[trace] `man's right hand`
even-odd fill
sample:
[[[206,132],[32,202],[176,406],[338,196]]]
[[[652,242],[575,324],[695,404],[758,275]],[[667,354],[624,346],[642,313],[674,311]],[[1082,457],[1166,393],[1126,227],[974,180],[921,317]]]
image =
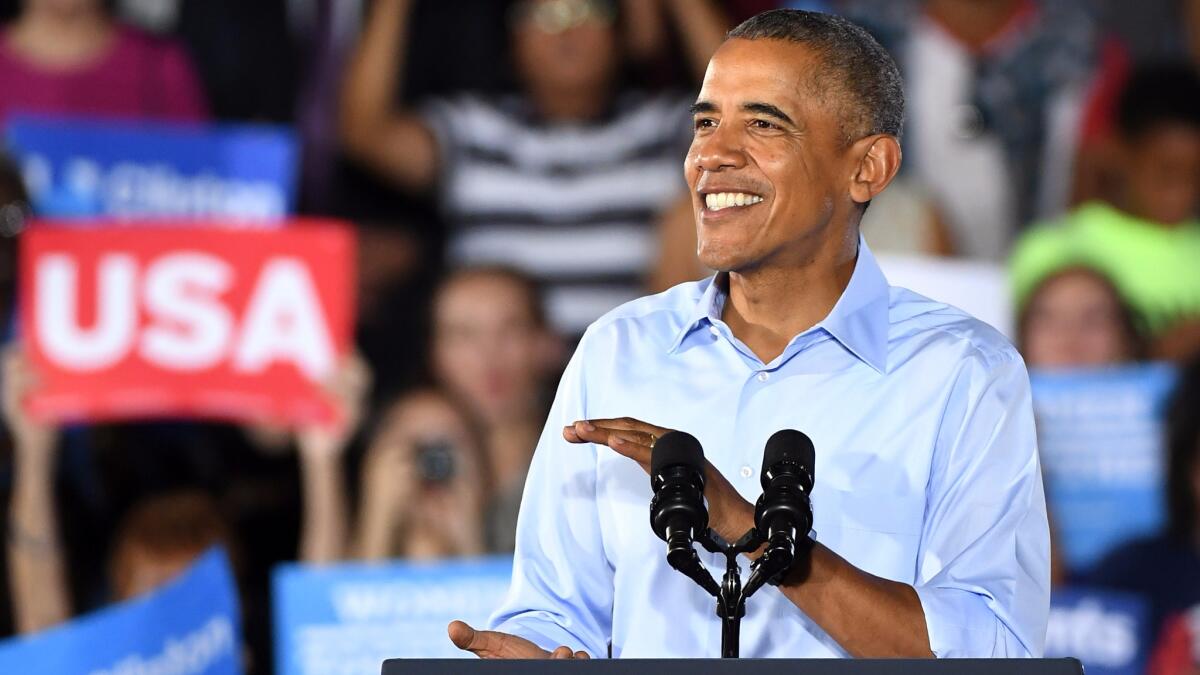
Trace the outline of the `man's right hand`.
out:
[[[489,659],[590,659],[589,655],[584,651],[573,652],[569,647],[561,646],[550,652],[523,638],[506,633],[491,631],[477,631],[463,621],[452,621],[447,628],[451,641],[460,649],[471,652],[480,658]]]

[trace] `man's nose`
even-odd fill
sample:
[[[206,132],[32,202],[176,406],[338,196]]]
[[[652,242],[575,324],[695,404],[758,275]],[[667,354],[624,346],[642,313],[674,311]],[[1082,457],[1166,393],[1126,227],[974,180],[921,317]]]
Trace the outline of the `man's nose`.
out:
[[[744,166],[746,162],[746,158],[741,137],[731,125],[721,125],[706,137],[700,140],[694,156],[694,161],[697,167],[704,171],[719,171],[723,169],[735,169]]]

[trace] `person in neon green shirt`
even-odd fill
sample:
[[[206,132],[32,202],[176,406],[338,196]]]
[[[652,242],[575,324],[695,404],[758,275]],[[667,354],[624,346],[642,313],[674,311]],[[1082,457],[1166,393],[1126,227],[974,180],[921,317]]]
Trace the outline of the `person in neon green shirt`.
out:
[[[1058,222],[1036,226],[1019,239],[1010,262],[1016,304],[1021,307],[1040,283],[1057,270],[1074,266],[1089,267],[1109,277],[1141,318],[1152,340],[1151,355],[1179,359],[1200,351],[1200,222],[1195,215],[1200,204],[1200,79],[1192,68],[1182,66],[1162,66],[1135,73],[1120,100],[1118,116],[1123,185],[1114,204],[1092,201],[1078,207]]]

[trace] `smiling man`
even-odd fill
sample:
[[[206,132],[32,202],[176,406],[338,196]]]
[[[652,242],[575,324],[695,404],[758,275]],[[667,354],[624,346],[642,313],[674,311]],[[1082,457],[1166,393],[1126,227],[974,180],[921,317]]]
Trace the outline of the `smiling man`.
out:
[[[695,136],[684,165],[696,212],[699,258],[718,274],[620,307],[590,326],[563,378],[524,491],[511,593],[486,632],[456,621],[449,631],[454,643],[483,657],[634,657],[719,655],[720,628],[711,596],[669,566],[648,521],[650,447],[668,429],[686,430],[701,439],[709,462],[705,492],[712,529],[732,541],[751,527],[765,440],[776,430],[793,427],[810,435],[817,449],[813,545],[808,563],[749,601],[740,653],[747,657],[957,657],[1040,656],[1049,602],[1049,543],[1027,374],[1015,349],[993,329],[958,310],[888,285],[857,228],[864,209],[888,185],[899,167],[903,96],[897,67],[883,49],[859,27],[830,15],[778,9],[756,16],[735,29],[713,57],[694,109]],[[720,559],[703,554],[714,574],[724,569]]]

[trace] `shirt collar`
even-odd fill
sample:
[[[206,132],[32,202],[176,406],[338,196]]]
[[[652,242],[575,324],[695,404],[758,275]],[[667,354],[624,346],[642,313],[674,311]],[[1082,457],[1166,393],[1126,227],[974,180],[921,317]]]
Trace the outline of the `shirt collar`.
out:
[[[889,322],[889,284],[865,241],[860,234],[858,257],[849,283],[828,315],[806,333],[822,328],[854,355],[877,371],[885,373]],[[692,308],[683,326],[672,341],[668,353],[674,353],[689,334],[705,325],[713,325],[719,323],[726,296],[718,274],[708,280],[701,296]]]

